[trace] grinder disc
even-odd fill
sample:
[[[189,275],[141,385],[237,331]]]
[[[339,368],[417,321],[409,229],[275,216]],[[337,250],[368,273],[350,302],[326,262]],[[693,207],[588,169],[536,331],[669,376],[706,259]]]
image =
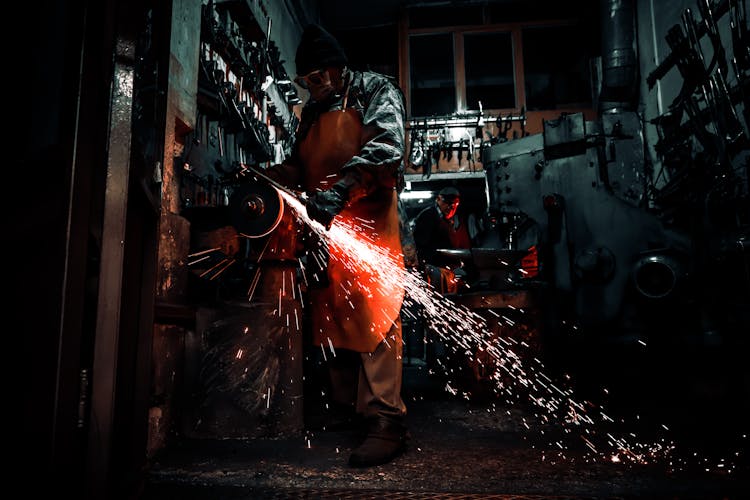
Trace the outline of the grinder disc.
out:
[[[268,234],[276,228],[283,216],[283,200],[278,190],[268,184],[255,181],[250,181],[236,188],[230,197],[230,206],[232,224],[242,236],[250,238],[259,238]]]

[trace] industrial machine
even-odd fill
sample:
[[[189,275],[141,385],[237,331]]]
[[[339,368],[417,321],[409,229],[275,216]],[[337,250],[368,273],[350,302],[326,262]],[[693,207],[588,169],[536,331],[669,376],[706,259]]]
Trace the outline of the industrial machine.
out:
[[[613,42],[610,53],[603,47],[604,69],[598,121],[586,121],[582,114],[569,114],[544,123],[544,133],[494,145],[482,155],[489,192],[489,212],[509,222],[499,229],[511,235],[510,241],[538,240],[544,278],[553,291],[547,304],[578,326],[611,338],[632,336],[655,339],[671,336],[703,343],[707,335],[719,343],[750,329],[747,310],[750,281],[747,244],[750,238],[748,143],[748,34],[743,2],[722,2],[713,13],[709,2],[699,1],[700,23],[687,8],[680,24],[673,27],[666,37],[673,51],[647,79],[651,87],[675,64],[684,79],[679,95],[663,114],[646,122],[628,95],[637,81],[634,66],[624,58],[606,58],[629,44]],[[731,47],[724,47],[717,26],[718,16],[730,15]],[[657,162],[652,162],[645,139],[650,127],[658,132]],[[700,42],[704,34],[713,47],[713,59],[705,62]],[[734,83],[729,84],[727,53],[730,57]],[[619,22],[616,10],[611,22]]]
[[[563,114],[544,123],[542,133],[482,145],[481,157],[487,196],[484,236],[472,252],[456,252],[457,261],[478,264],[482,275],[501,279],[479,279],[453,299],[475,310],[511,307],[499,298],[513,293],[536,307],[535,316],[544,345],[564,371],[597,363],[597,376],[614,368],[641,364],[640,376],[689,372],[695,365],[712,366],[711,376],[719,376],[722,365],[739,366],[731,354],[741,348],[750,329],[750,102],[750,47],[744,2],[700,2],[697,17],[688,8],[665,36],[672,51],[646,79],[651,90],[674,67],[683,81],[674,101],[657,116],[645,116],[638,97],[640,84],[634,40],[632,4],[613,1],[602,19],[603,38],[598,119],[588,121],[582,113]],[[520,257],[507,267],[492,264],[534,248],[539,273],[530,281],[521,273]],[[441,187],[425,173],[421,178]],[[742,386],[742,376],[733,378]]]

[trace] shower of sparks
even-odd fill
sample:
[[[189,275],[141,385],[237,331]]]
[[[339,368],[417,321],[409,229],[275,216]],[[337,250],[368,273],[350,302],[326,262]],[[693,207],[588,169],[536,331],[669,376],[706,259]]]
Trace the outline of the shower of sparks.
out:
[[[335,357],[336,357],[335,349],[331,340],[329,336],[328,338],[327,338],[330,350],[334,358]]]
[[[405,270],[391,264],[404,256],[400,254],[394,255],[373,239],[371,221],[343,221],[337,217],[328,231],[319,223],[308,218],[304,207],[298,199],[282,192],[282,196],[300,221],[308,225],[332,251],[329,258],[337,258],[345,268],[364,278],[355,284],[347,282],[343,289],[348,294],[355,285],[369,294],[392,294],[394,290],[405,290],[404,306],[419,305],[430,327],[454,353],[462,354],[484,367],[495,368],[490,375],[494,393],[510,403],[518,402],[524,394],[539,411],[533,414],[543,425],[556,424],[562,427],[565,434],[578,436],[584,445],[584,452],[590,453],[586,460],[608,462],[651,463],[668,459],[675,452],[675,444],[664,438],[651,442],[640,442],[633,433],[617,437],[610,432],[598,432],[597,424],[607,429],[615,421],[605,413],[604,408],[589,401],[577,401],[571,389],[550,379],[544,372],[544,364],[534,356],[525,366],[518,350],[529,349],[529,345],[509,337],[498,336],[482,316],[464,306],[448,300],[415,271]],[[488,310],[501,323],[512,326],[516,323],[509,318]],[[372,331],[387,331],[390,325],[372,325]],[[567,447],[560,439],[549,444],[566,451]],[[459,391],[448,383],[444,390],[458,396]],[[313,258],[324,261],[329,257],[312,252]],[[324,361],[327,361],[326,349],[321,345]],[[437,363],[448,369],[438,358]],[[335,354],[329,339],[330,351]],[[523,313],[523,309],[511,308]]]
[[[252,301],[255,291],[260,279],[261,274],[260,269],[261,268],[257,268],[252,280],[247,294],[248,298],[248,301]]]
[[[222,255],[220,251],[222,247],[217,247],[208,249],[188,254],[188,258],[200,257],[187,263],[188,266],[193,266],[199,263],[212,258],[215,257],[214,253],[218,251],[218,255]],[[224,259],[218,264],[214,266],[200,275],[202,277],[212,271],[228,259]],[[217,276],[223,272],[224,268],[209,279],[213,279]],[[230,262],[229,265],[235,261],[229,258]]]
[[[214,272],[214,273],[210,279],[212,279],[216,277],[234,262],[234,259],[224,258],[216,264],[199,275],[201,278],[206,276],[208,274]],[[217,271],[215,270],[221,266],[226,266]]]
[[[188,257],[195,257],[203,255],[208,254],[215,251],[220,250],[221,247],[216,247],[210,249],[204,250],[190,254],[189,253]]]
[[[325,348],[322,343],[320,345],[322,353],[325,362],[326,360],[327,362],[327,357],[326,355]]]
[[[190,266],[194,265],[198,263],[208,259],[212,257],[210,255],[206,255],[202,257],[193,261],[187,263],[189,264],[186,265]]]
[[[213,274],[210,279],[211,280],[215,279],[217,277],[225,271],[233,264],[236,262],[234,259],[227,259],[227,260],[226,264]]]

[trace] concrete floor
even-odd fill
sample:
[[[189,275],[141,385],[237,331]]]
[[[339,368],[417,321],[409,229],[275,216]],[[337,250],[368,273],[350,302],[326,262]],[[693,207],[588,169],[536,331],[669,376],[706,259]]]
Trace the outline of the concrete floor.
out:
[[[151,463],[142,499],[184,498],[189,499],[328,498],[351,499],[490,499],[607,498],[738,499],[750,498],[750,468],[747,461],[748,440],[737,421],[722,419],[727,425],[705,419],[709,412],[700,412],[673,433],[685,442],[671,456],[646,465],[593,459],[581,441],[553,422],[542,423],[532,405],[522,403],[511,405],[488,399],[471,401],[444,392],[421,367],[406,367],[404,391],[409,410],[408,421],[412,437],[408,451],[387,465],[355,470],[347,466],[348,453],[359,443],[354,431],[307,431],[304,435],[257,439],[216,439],[184,440],[169,447]],[[657,421],[646,417],[636,425],[644,429]],[[663,407],[646,414],[664,417]],[[686,408],[675,408],[672,415],[683,414]]]

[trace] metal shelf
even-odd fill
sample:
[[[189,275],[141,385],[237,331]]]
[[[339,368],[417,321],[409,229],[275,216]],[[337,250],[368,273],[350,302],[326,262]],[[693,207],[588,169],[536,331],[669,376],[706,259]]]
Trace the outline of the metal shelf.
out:
[[[428,178],[424,178],[422,174],[405,174],[404,177],[405,181],[416,182],[423,182],[444,180],[467,179],[478,179],[485,178],[485,172],[483,171],[468,171],[446,172],[433,172]]]

